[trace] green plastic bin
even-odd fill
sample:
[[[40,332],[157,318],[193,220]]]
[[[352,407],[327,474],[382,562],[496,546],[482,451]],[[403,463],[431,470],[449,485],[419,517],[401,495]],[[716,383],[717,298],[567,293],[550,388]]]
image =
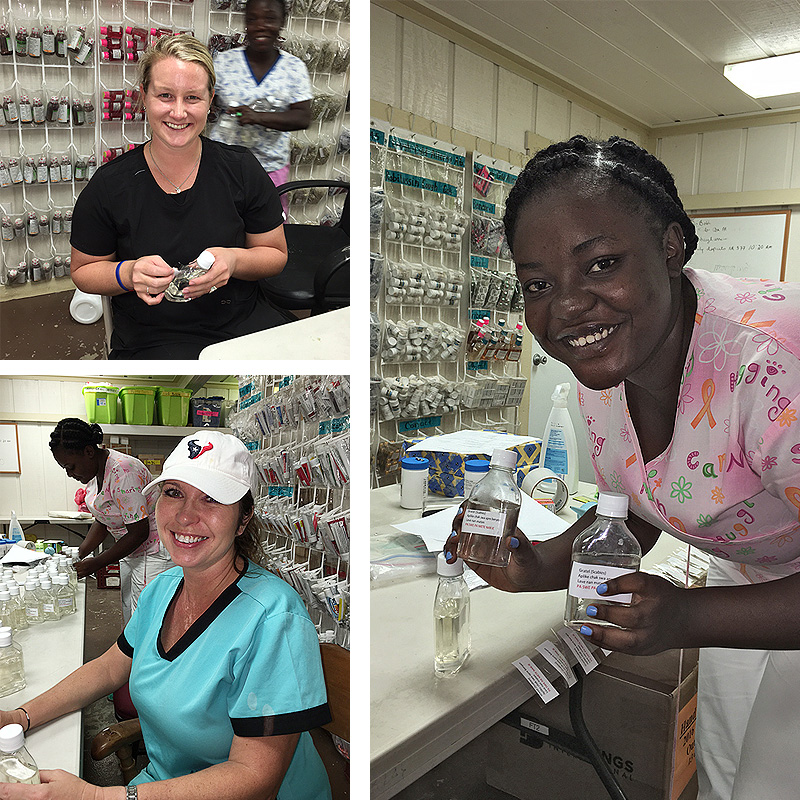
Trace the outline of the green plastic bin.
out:
[[[132,386],[121,388],[119,394],[122,401],[123,418],[124,424],[139,425],[152,425],[154,418],[156,388],[145,386]]]
[[[90,424],[98,423],[115,424],[117,419],[117,400],[120,388],[104,384],[87,384],[82,389],[86,410],[87,420]]]
[[[192,391],[166,387],[157,387],[156,400],[156,408],[160,424],[166,426],[188,426],[189,408]]]

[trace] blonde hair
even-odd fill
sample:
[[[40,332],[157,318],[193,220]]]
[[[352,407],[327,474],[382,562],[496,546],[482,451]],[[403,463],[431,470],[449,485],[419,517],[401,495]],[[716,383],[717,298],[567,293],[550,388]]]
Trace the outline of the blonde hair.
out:
[[[211,54],[207,47],[199,40],[190,34],[181,34],[174,36],[164,35],[146,49],[139,62],[139,83],[145,93],[149,90],[153,66],[160,61],[170,57],[186,62],[199,64],[208,73],[208,82],[209,96],[214,94],[216,78],[215,71]]]

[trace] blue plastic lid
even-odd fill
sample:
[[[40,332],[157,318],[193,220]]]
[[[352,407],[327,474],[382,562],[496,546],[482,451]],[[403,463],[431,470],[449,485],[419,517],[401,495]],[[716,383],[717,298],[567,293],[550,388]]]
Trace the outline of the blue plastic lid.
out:
[[[472,472],[488,472],[490,468],[490,463],[488,460],[480,459],[473,459],[465,461],[465,470]]]
[[[429,468],[429,462],[427,458],[413,457],[405,457],[400,460],[402,470],[403,469],[414,470],[421,470]]]

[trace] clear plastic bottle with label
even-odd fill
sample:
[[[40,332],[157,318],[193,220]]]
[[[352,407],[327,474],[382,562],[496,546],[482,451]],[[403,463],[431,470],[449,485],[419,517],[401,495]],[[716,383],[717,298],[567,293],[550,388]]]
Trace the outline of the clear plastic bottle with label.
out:
[[[457,673],[465,662],[469,654],[471,644],[469,623],[470,613],[470,603],[469,590],[463,575],[464,562],[459,557],[453,564],[448,564],[443,553],[439,553],[437,560],[437,572],[439,577],[433,611],[435,631],[435,643],[434,668],[437,675],[447,676]]]
[[[16,631],[20,631],[28,628],[26,611],[20,595],[20,586],[16,583],[9,583],[10,602],[14,605],[14,611],[13,616],[16,621],[12,628]]]
[[[475,486],[466,502],[457,554],[466,561],[487,565],[504,567],[509,564],[510,553],[505,544],[506,540],[515,534],[521,501],[520,491],[515,482],[514,473],[516,462],[516,452],[497,448],[492,454],[489,472]]]
[[[68,577],[65,573],[61,573],[53,579],[57,591],[56,598],[62,618],[63,617],[75,613],[76,609],[75,590],[70,586]]]
[[[609,492],[600,492],[594,522],[574,539],[572,551],[572,562],[564,621],[567,626],[579,628],[585,623],[607,627],[618,627],[611,623],[588,616],[586,610],[588,606],[619,604],[630,605],[631,595],[616,595],[605,598],[596,592],[597,586],[609,580],[638,570],[641,562],[641,546],[625,524],[628,508],[628,495]]]
[[[15,723],[0,728],[0,782],[11,783],[36,784],[41,783],[38,768],[35,761],[26,748],[24,734],[22,726]]]
[[[15,606],[11,599],[11,596],[8,590],[7,584],[3,584],[3,588],[0,591],[0,626],[5,626],[10,627],[13,631],[16,627],[16,621]]]
[[[44,622],[44,616],[42,604],[42,595],[38,580],[34,578],[25,582],[24,602],[27,620],[29,625],[36,625]]]
[[[18,691],[26,686],[22,651],[21,647],[12,640],[12,627],[5,626],[0,628],[0,698]]]
[[[42,577],[40,581],[42,602],[43,621],[58,621],[61,617],[56,595],[53,585],[50,579],[46,577]]]

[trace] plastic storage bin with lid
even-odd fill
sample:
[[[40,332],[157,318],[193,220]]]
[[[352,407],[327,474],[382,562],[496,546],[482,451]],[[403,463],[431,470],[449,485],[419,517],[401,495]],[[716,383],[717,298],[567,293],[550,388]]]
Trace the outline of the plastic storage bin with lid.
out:
[[[224,398],[220,396],[214,396],[210,397],[195,397],[190,400],[191,416],[191,425],[198,427],[221,427],[221,414]]]
[[[193,391],[168,387],[156,387],[156,405],[157,417],[160,424],[166,426],[187,426],[189,421],[189,405]]]
[[[123,418],[124,424],[139,425],[153,425],[156,388],[148,386],[129,386],[120,389],[120,397],[122,401]]]
[[[114,424],[117,420],[117,398],[120,391],[119,388],[106,384],[87,384],[82,389],[87,415],[87,422],[92,423],[99,423]]]

